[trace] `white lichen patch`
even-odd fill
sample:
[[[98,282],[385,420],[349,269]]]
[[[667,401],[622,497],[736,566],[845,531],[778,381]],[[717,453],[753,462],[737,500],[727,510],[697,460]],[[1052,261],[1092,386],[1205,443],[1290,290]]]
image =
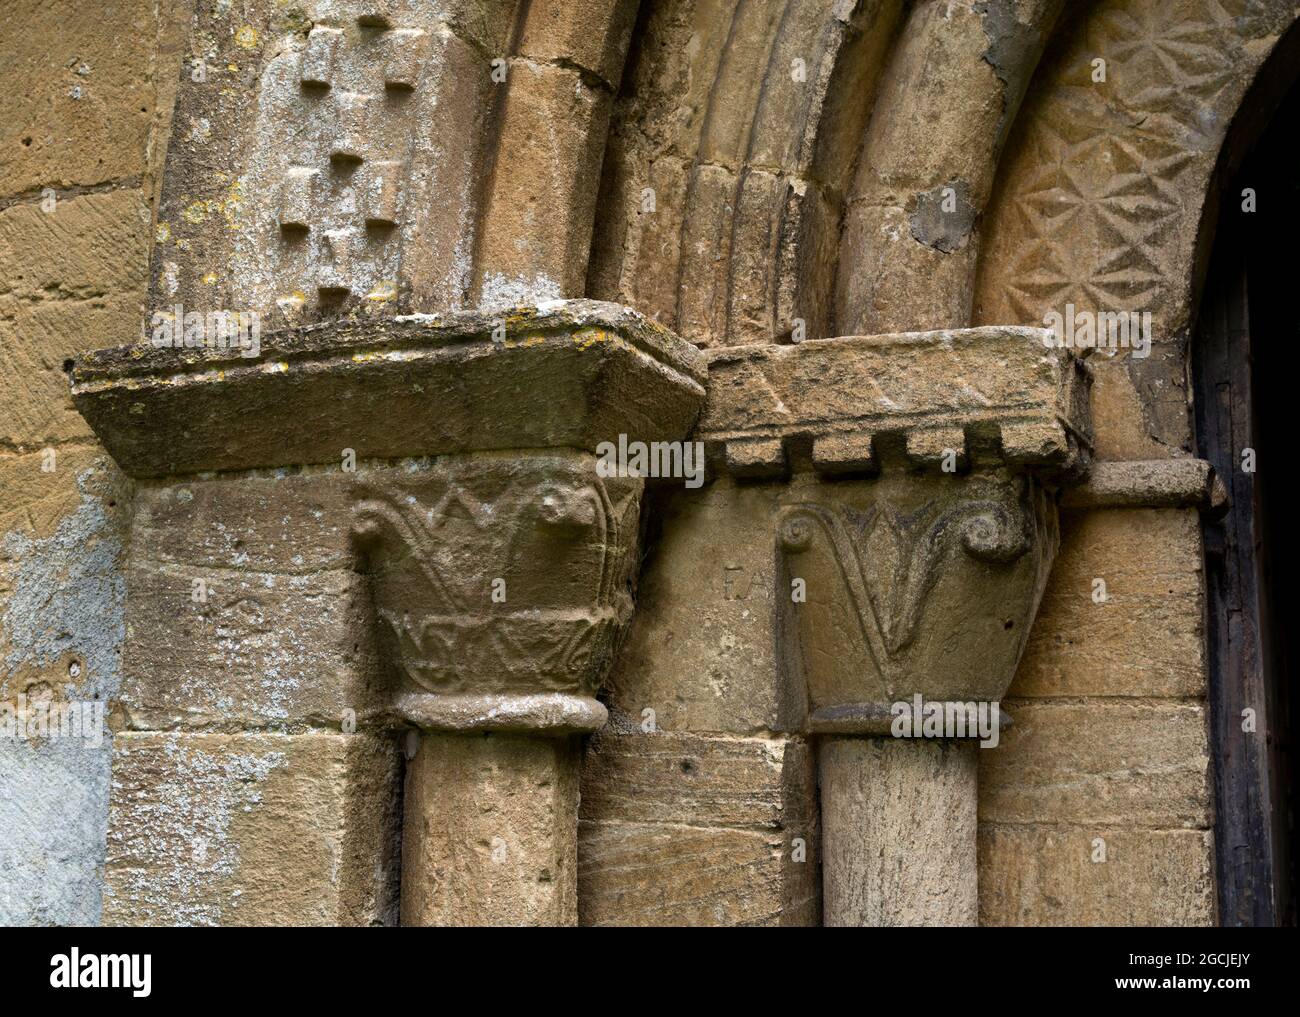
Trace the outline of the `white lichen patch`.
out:
[[[121,571],[123,547],[120,525],[111,515],[100,488],[107,467],[90,467],[76,478],[81,497],[77,509],[60,521],[53,535],[40,539],[20,530],[3,537],[4,556],[13,564],[13,589],[0,617],[0,646],[5,646],[5,679],[0,681],[0,695],[6,691],[8,677],[24,667],[43,668],[71,654],[83,664],[77,694],[115,697],[120,684],[120,657],[125,634],[125,583]]]
[[[231,832],[235,815],[249,812],[262,803],[262,785],[273,770],[285,764],[285,755],[266,746],[257,751],[235,739],[206,739],[172,733],[119,739],[115,749],[112,789],[115,813],[108,835],[107,865],[113,898],[110,908],[117,918],[168,925],[221,925],[225,904],[237,900],[241,851]]]
[[[560,283],[542,274],[530,278],[521,276],[509,277],[499,273],[488,273],[484,279],[479,304],[481,309],[490,310],[543,304],[563,300],[563,291]]]

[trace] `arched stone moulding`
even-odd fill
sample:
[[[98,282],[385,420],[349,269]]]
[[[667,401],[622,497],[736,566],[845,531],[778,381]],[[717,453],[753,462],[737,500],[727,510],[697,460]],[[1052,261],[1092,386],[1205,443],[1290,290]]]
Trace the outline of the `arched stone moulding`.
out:
[[[921,698],[927,704],[999,703],[1008,688],[1028,636],[1058,546],[1057,493],[1086,473],[1092,449],[1087,366],[1037,328],[989,327],[727,349],[709,353],[709,394],[698,432],[717,467],[737,476],[789,482],[766,485],[773,544],[776,659],[781,695],[780,728],[821,737],[818,748],[822,823],[824,922],[831,925],[976,924],[976,776],[974,731],[958,731],[955,740],[907,741],[891,737],[892,704]]]
[[[598,475],[594,450],[601,441],[676,441],[687,435],[704,396],[702,355],[633,311],[589,300],[514,310],[500,318],[475,312],[317,325],[264,335],[259,358],[242,358],[237,350],[174,350],[144,344],[89,353],[73,368],[73,399],[105,446],[131,477],[151,479],[148,506],[184,501],[197,474],[223,481],[209,510],[237,527],[268,467],[315,467],[296,494],[319,506],[320,526],[350,532],[369,607],[342,620],[342,643],[377,644],[382,676],[366,698],[343,701],[352,718],[308,716],[305,722],[383,738],[418,730],[404,795],[402,917],[407,924],[525,923],[562,924],[575,922],[578,745],[572,736],[601,727],[606,709],[594,698],[631,610],[642,479]],[[128,583],[128,612],[159,624],[163,631],[133,625],[124,648],[132,685],[149,685],[148,671],[185,641],[183,611],[164,586]],[[221,678],[213,674],[185,674],[160,722],[231,723],[220,706],[195,707]],[[164,558],[164,530],[152,516],[135,533],[134,555]],[[278,554],[312,553],[290,536]],[[239,427],[229,427],[232,407],[239,407]],[[315,609],[338,610],[328,596]]]

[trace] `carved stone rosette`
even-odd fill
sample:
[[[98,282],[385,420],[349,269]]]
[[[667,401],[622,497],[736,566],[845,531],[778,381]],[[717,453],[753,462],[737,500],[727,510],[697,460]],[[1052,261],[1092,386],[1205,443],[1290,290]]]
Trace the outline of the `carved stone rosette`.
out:
[[[493,315],[471,312],[313,325],[263,336],[260,357],[244,358],[237,349],[166,349],[143,344],[88,353],[73,369],[73,399],[111,454],[133,477],[166,478],[220,470],[235,484],[259,467],[304,467],[341,473],[347,528],[369,590],[375,636],[389,675],[386,716],[408,745],[404,821],[401,918],[406,924],[560,924],[576,922],[576,839],[580,734],[602,726],[607,712],[595,698],[631,609],[643,479],[599,474],[594,450],[603,441],[673,442],[687,436],[704,398],[703,356],[665,330],[624,307],[574,300]],[[227,426],[232,406],[242,415],[239,428]]]
[[[824,916],[827,924],[975,924],[975,724],[937,740],[891,738],[895,703],[954,712],[959,704],[984,704],[994,727],[1008,720],[993,711],[1011,683],[1058,547],[1057,491],[1086,471],[1091,444],[1086,398],[1089,374],[1068,351],[1047,346],[1049,332],[1022,328],[978,328],[939,332],[812,341],[795,346],[721,350],[711,357],[709,398],[701,429],[716,463],[742,478],[789,479],[774,519],[776,632],[784,727],[822,736],[819,749],[824,861]]]

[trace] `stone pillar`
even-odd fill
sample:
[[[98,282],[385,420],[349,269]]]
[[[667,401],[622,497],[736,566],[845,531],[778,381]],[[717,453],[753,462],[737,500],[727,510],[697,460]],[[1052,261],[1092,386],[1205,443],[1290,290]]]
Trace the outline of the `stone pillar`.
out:
[[[977,924],[976,813],[977,747],[972,741],[905,741],[876,737],[828,737],[819,748],[824,869],[824,925],[833,926],[968,926]]]
[[[502,319],[474,312],[361,322],[343,321],[264,335],[257,359],[234,348],[175,351],[146,344],[90,353],[73,369],[74,400],[118,463],[134,478],[181,477],[220,471],[229,505],[249,504],[262,467],[301,468],[332,495],[312,501],[309,527],[347,536],[358,608],[338,640],[353,650],[374,643],[380,665],[366,702],[332,716],[314,710],[302,721],[412,744],[405,786],[401,915],[408,924],[575,924],[579,737],[603,726],[607,710],[595,697],[632,611],[643,479],[623,463],[599,469],[598,448],[681,441],[704,399],[702,356],[628,308],[575,300],[542,309],[516,308]],[[136,586],[127,605],[147,618],[174,610],[174,601],[153,603],[154,587]],[[147,556],[168,534],[140,527],[137,551]],[[216,685],[224,674],[186,673],[187,687]],[[237,431],[227,425],[232,405],[244,415]],[[317,648],[308,640],[295,650],[309,660]],[[302,609],[321,613],[333,602],[316,600]],[[127,640],[148,638],[143,627]]]
[[[996,745],[1002,698],[1014,674],[1058,546],[1056,491],[1082,474],[1088,462],[1087,370],[1068,351],[1048,348],[1042,329],[985,328],[813,341],[794,346],[721,350],[711,355],[709,399],[701,429],[716,461],[735,475],[785,483],[774,512],[776,641],[783,728],[818,738],[823,847],[824,922],[831,925],[967,925],[976,923],[976,737]]]
[[[405,788],[401,921],[403,925],[575,925],[577,920],[576,877],[576,844],[580,754],[579,739],[569,736],[549,738],[494,732],[461,736],[435,732],[416,736],[418,750],[408,763]]]

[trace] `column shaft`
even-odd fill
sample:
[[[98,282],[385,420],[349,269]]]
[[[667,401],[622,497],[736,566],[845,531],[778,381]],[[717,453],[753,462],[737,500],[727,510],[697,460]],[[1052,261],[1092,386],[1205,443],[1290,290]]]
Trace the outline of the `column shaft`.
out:
[[[823,832],[824,925],[832,926],[972,926],[978,924],[976,848],[977,742],[964,740],[944,741],[865,737],[828,737],[820,745],[819,762]]]
[[[576,925],[576,845],[579,786],[580,739],[574,736],[544,737],[496,733],[465,735],[422,732],[418,752],[408,763],[405,786],[401,908],[401,924],[419,926],[474,925]]]

